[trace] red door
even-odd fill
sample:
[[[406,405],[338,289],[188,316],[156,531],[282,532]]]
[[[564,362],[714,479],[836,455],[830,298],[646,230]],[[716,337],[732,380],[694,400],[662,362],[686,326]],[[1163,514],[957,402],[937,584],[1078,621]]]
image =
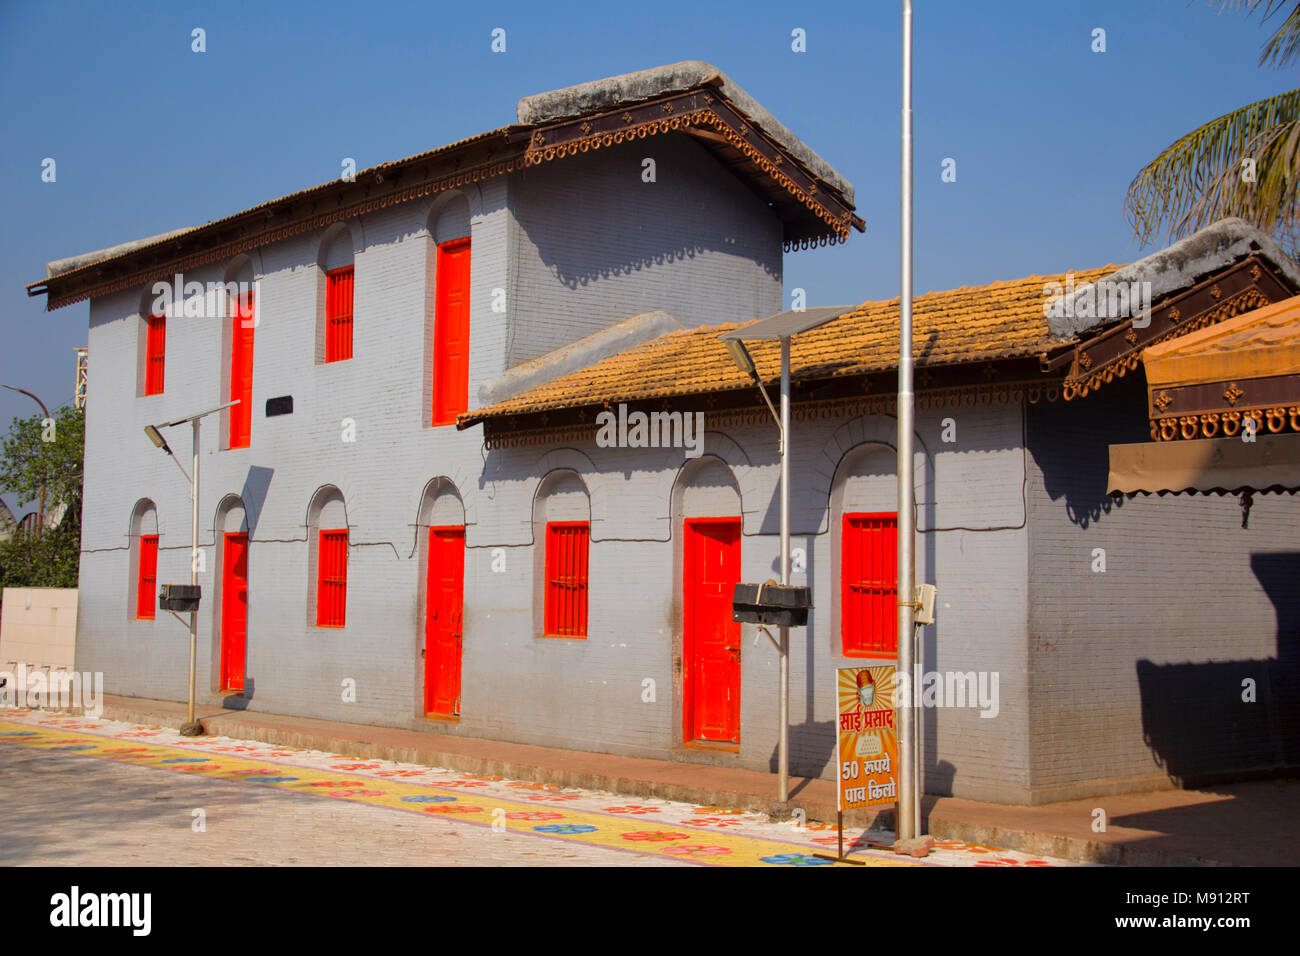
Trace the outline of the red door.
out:
[[[684,717],[686,741],[717,741],[740,743],[740,663],[741,625],[732,621],[732,603],[735,585],[740,579],[741,518],[686,519],[684,530]]]
[[[232,406],[229,412],[230,431],[229,438],[229,448],[248,448],[250,443],[252,410],[251,406],[252,388],[254,325],[255,321],[253,293],[251,291],[238,298],[232,322],[232,337],[230,401],[239,400],[239,404]]]
[[[248,558],[248,536],[241,533],[229,533],[224,536],[221,641],[221,668],[220,689],[224,691],[242,691],[244,687],[247,624]]]
[[[432,420],[433,425],[452,424],[458,415],[467,409],[468,387],[470,238],[462,238],[438,245],[435,284],[434,374]]]
[[[460,712],[461,667],[463,620],[463,579],[465,540],[463,527],[432,527],[429,531],[426,595],[425,676],[425,710],[428,715],[458,716]]]

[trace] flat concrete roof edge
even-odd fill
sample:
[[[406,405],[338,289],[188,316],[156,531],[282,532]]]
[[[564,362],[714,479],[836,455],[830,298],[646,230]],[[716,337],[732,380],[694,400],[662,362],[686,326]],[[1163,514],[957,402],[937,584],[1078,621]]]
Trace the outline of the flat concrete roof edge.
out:
[[[565,346],[519,364],[479,386],[480,408],[492,406],[680,329],[680,321],[666,312],[658,310],[636,315]]]

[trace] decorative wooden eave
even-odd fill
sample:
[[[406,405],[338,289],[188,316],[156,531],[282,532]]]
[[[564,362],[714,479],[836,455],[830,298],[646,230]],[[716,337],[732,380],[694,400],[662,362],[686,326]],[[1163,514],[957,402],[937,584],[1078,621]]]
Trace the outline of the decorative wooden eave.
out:
[[[846,241],[851,229],[865,230],[865,223],[854,214],[853,206],[760,128],[715,89],[701,88],[539,126],[521,134],[529,140],[523,163],[531,165],[668,132],[688,133],[712,152],[742,180],[772,204],[784,224],[783,240],[786,250]]]
[[[1159,342],[1206,327],[1295,294],[1294,285],[1259,255],[1252,255],[1203,279],[1189,289],[1152,306],[1149,326],[1138,328],[1131,319],[1120,322],[1078,343],[1044,364],[1044,371],[1053,371],[1069,364],[1062,392],[1066,401],[1082,397],[1138,367],[1144,349]]]
[[[1300,432],[1300,375],[1287,375],[1245,380],[1225,380],[1179,387],[1169,387],[1152,390],[1149,394],[1150,437],[1156,441],[1166,441],[1237,436],[1249,418],[1257,434],[1289,432]]]

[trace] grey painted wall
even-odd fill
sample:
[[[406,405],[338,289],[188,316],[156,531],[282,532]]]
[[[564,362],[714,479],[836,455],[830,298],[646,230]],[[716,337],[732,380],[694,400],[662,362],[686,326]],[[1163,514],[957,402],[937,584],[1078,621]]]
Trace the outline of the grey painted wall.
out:
[[[554,325],[557,344],[622,317],[620,302],[652,302],[681,310],[689,300],[702,316],[707,302],[729,302],[737,318],[773,311],[780,305],[780,225],[767,207],[713,165],[704,171],[686,169],[692,143],[654,144],[664,159],[656,198],[649,206],[624,194],[655,186],[608,173],[623,160],[612,150],[517,178],[518,204],[530,211],[526,228],[514,224],[506,176],[436,200],[404,204],[347,223],[355,271],[354,358],[322,365],[318,358],[323,266],[344,261],[347,243],[324,230],[186,273],[185,280],[219,283],[242,269],[259,281],[254,345],[252,440],[250,449],[225,449],[226,416],[205,419],[201,445],[200,541],[205,608],[200,615],[199,689],[207,701],[218,700],[219,533],[245,526],[251,535],[247,707],[375,723],[425,726],[419,663],[422,644],[424,531],[429,522],[442,523],[449,507],[429,489],[450,489],[462,501],[471,546],[530,541],[532,497],[504,500],[499,483],[485,473],[481,433],[428,427],[434,240],[463,235],[467,220],[472,238],[470,408],[481,384],[505,370],[511,328],[529,334]],[[141,530],[131,517],[142,500],[156,506],[148,521],[160,534],[158,581],[188,581],[190,537],[188,487],[141,430],[213,406],[227,397],[229,329],[218,317],[169,319],[165,393],[139,397],[142,321],[153,290],[132,290],[90,302],[89,346],[97,369],[88,393],[79,666],[104,672],[109,692],[177,699],[185,696],[187,656],[184,626],[164,613],[151,622],[133,620],[134,560]],[[466,568],[467,609],[478,619],[466,645],[467,695],[474,692],[474,675],[488,668],[498,675],[474,702],[480,716],[463,729],[520,738],[539,731],[515,724],[516,710],[496,702],[503,694],[524,694],[535,674],[528,654],[564,658],[554,643],[531,650],[502,670],[492,648],[517,624],[530,636],[531,605],[516,620],[502,584],[471,559]],[[323,489],[335,489],[350,532],[347,626],[340,630],[313,627],[314,526],[308,507]],[[537,261],[558,263],[559,272],[528,272],[523,286],[511,281],[523,253],[510,245],[532,231]],[[720,222],[730,222],[741,251],[700,249]],[[557,712],[551,739],[568,739],[569,710],[598,712],[600,701]],[[576,210],[546,190],[590,181]],[[662,245],[676,228],[693,244],[685,262]],[[266,418],[267,398],[293,395],[292,415]],[[189,429],[172,429],[167,437],[189,469]],[[506,313],[492,311],[494,288],[512,289]],[[493,513],[486,538],[474,530],[480,509]],[[343,681],[358,686],[356,703],[344,702]],[[585,315],[584,324],[563,324],[564,315]],[[625,231],[632,237],[621,245],[609,239]],[[599,723],[579,745],[604,733]],[[510,551],[511,568],[529,569]],[[587,278],[569,288],[579,267]],[[547,214],[564,221],[548,229]]]
[[[525,302],[534,320],[517,324],[508,347],[508,367],[541,355],[635,315],[660,308],[687,326],[747,320],[782,310],[782,229],[766,203],[723,168],[708,152],[684,135],[666,135],[605,148],[560,162],[547,163],[510,174],[511,244],[515,264],[510,299]],[[655,182],[643,182],[643,161],[654,159]]]
[[[1114,501],[1105,496],[1109,442],[1148,441],[1142,375],[1127,376],[1084,400],[1030,407],[1030,660],[1033,796],[1038,802],[1104,792],[1145,789],[1297,762],[1300,728],[1295,710],[1297,648],[1300,632],[1300,512],[1290,496],[1257,496],[1245,529],[1236,497],[1153,496]],[[1243,680],[1256,681],[1257,702],[1242,701]],[[1097,548],[1105,550],[1105,573],[1091,570]]]

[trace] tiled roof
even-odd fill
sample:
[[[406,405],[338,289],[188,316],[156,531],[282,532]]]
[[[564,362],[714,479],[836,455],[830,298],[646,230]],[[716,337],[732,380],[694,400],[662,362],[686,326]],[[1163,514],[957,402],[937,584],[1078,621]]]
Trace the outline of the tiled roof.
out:
[[[458,425],[463,428],[484,420],[568,408],[751,388],[752,384],[736,367],[717,335],[749,323],[731,323],[677,331],[491,406],[461,415]],[[939,366],[1029,356],[1062,344],[1062,340],[1049,338],[1044,312],[1046,283],[1064,284],[1067,274],[1034,277],[918,295],[913,300],[914,359],[917,366]],[[899,298],[867,303],[835,321],[793,339],[791,350],[792,379],[827,379],[885,371],[897,367]],[[769,382],[779,374],[779,345],[774,342],[757,342],[747,345],[761,375]],[[1075,286],[1099,279],[1118,268],[1114,265],[1072,273]]]

